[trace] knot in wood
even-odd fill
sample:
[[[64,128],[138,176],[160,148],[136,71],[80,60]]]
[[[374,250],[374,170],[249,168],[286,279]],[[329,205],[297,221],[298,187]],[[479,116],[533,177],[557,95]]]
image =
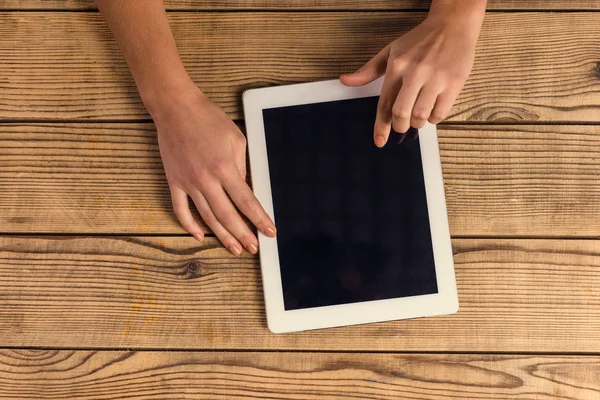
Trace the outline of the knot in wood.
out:
[[[200,275],[201,273],[202,264],[200,261],[196,260],[191,260],[186,263],[184,267],[185,274],[186,274],[188,278],[194,277]]]
[[[596,66],[594,70],[595,76],[600,79],[600,62],[598,62],[597,61]]]

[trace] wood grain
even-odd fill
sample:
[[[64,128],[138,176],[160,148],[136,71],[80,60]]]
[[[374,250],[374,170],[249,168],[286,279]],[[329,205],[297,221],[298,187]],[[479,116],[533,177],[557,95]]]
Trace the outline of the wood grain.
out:
[[[360,66],[389,42],[417,25],[424,17],[425,13],[374,12],[370,13],[310,12],[277,12],[179,13],[170,13],[170,20],[182,57],[191,76],[205,92],[233,118],[241,118],[240,97],[243,90],[255,87],[335,78]],[[600,122],[600,13],[490,13],[485,19],[473,73],[452,112],[451,121],[591,121]],[[96,13],[9,12],[0,14],[0,119],[81,119],[126,120],[148,118],[125,63],[105,24]]]
[[[166,8],[172,10],[260,10],[268,9],[273,10],[378,10],[384,9],[388,10],[417,9],[428,10],[431,0],[371,0],[367,1],[355,0],[164,0]],[[600,9],[600,5],[597,0],[488,0],[488,10],[591,10]],[[13,10],[17,9],[28,10],[52,9],[57,10],[92,10],[96,8],[93,0],[4,0],[0,5],[0,10]]]
[[[38,123],[34,124],[0,124],[0,232],[156,234],[185,233],[173,215],[169,193],[160,158],[153,124],[77,124]],[[455,236],[600,237],[600,231],[600,127],[594,126],[440,126],[439,135],[451,232]]]
[[[600,357],[462,355],[271,353],[255,352],[247,353],[131,352],[14,350],[2,350],[0,354],[0,399],[60,400],[97,399],[250,399],[371,399],[375,400],[452,399],[535,399],[594,400],[600,397]]]
[[[600,240],[453,240],[460,308],[458,315],[372,324],[281,335],[270,334],[267,327],[257,258],[246,253],[235,259],[211,237],[202,245],[190,238],[158,237],[17,237],[1,236],[0,244],[0,342],[4,346],[32,346],[78,348],[215,349],[386,351],[519,352],[600,352]]]
[[[79,125],[46,123],[25,125],[5,124],[0,127],[0,179],[0,229],[5,232],[104,233],[185,233],[173,214],[168,186],[165,178],[153,124],[95,124]]]

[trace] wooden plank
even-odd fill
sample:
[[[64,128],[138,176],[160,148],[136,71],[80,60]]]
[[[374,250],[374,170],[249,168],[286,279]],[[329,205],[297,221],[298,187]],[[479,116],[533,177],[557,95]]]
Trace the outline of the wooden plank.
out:
[[[185,233],[173,216],[170,198],[156,142],[153,124],[70,124],[38,123],[34,124],[0,124],[0,232],[156,234]],[[600,231],[600,135],[600,126],[440,126],[440,143],[451,232],[455,236],[600,237]]]
[[[441,126],[439,135],[449,217],[452,235],[471,236],[600,237],[600,168],[600,126]]]
[[[25,125],[5,124],[0,127],[0,189],[4,193],[0,197],[0,229],[5,232],[140,233],[185,233],[173,214],[170,196],[159,153],[155,130],[153,124],[88,124],[84,125],[54,124],[37,124]]]
[[[240,97],[243,90],[254,87],[334,78],[360,66],[390,41],[412,28],[425,17],[425,13],[380,12],[376,13],[302,12],[210,13],[170,13],[170,20],[184,61],[191,76],[208,95],[234,118],[241,118]],[[600,121],[600,76],[598,55],[600,51],[600,13],[490,13],[485,20],[473,73],[452,112],[451,121]],[[0,15],[0,119],[139,119],[148,117],[140,101],[133,81],[118,49],[103,21],[96,13],[9,12]]]
[[[2,350],[0,354],[0,398],[42,400],[113,399],[125,397],[129,399],[246,399],[251,398],[324,400],[329,399],[433,399],[482,399],[513,400],[518,398],[543,400],[564,399],[594,400],[600,397],[600,357],[568,356],[432,355],[283,353],[245,352],[241,353],[147,352],[20,350]]]
[[[0,240],[0,342],[4,346],[87,348],[322,350],[365,351],[542,352],[600,352],[600,240],[453,240],[461,310],[457,315],[373,324],[280,335],[270,334],[266,325],[258,259],[246,253],[235,259],[211,237],[203,245],[190,238],[162,237],[18,237],[2,236]]]
[[[355,0],[164,0],[166,8],[172,10],[310,10],[393,10],[414,9],[428,10],[431,2],[430,0],[371,0],[367,1]],[[600,5],[597,0],[488,0],[488,10],[593,10],[600,9]],[[94,0],[4,0],[0,5],[0,10],[39,10],[43,9],[52,10],[95,10]]]

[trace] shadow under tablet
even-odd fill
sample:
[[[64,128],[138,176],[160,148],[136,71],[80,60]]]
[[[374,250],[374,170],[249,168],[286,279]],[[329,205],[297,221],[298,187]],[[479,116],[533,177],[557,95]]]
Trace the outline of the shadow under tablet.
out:
[[[358,99],[267,109],[263,113],[275,219],[278,231],[277,239],[284,297],[284,307],[288,310],[438,293],[419,144],[418,140],[404,140],[400,143],[392,136],[384,148],[378,149],[373,142],[373,132],[378,96]]]

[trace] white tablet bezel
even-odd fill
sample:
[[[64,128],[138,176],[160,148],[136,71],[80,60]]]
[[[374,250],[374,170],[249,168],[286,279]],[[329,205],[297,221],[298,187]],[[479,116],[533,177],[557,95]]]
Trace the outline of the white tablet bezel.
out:
[[[276,237],[270,238],[262,234],[258,234],[263,285],[268,327],[273,333],[281,333],[393,320],[450,314],[458,312],[458,299],[453,260],[436,126],[428,123],[419,133],[426,193],[438,288],[438,293],[416,296],[285,311]],[[243,94],[243,101],[248,143],[250,167],[254,193],[270,217],[278,224],[274,215],[263,120],[263,109],[374,96],[380,95],[382,78],[362,87],[346,87],[336,80],[246,90]]]

